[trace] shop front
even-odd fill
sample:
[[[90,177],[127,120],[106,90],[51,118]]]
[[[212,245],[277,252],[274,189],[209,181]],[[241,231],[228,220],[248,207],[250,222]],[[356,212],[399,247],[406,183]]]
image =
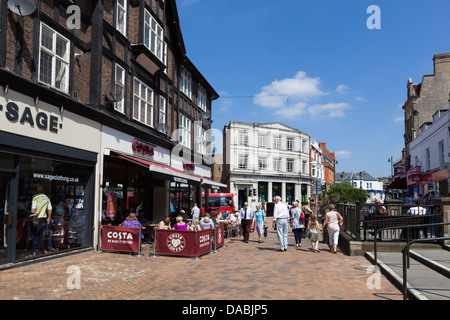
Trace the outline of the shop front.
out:
[[[166,216],[170,216],[173,223],[178,215],[188,218],[192,208],[196,203],[201,210],[202,201],[201,194],[210,188],[214,187],[217,183],[205,177],[195,175],[191,167],[183,170],[172,167],[172,157],[170,149],[135,137],[111,128],[104,126],[102,130],[102,145],[103,151],[101,201],[101,225],[109,225],[118,226],[125,220],[130,212],[135,212],[139,220],[144,226],[152,228]],[[152,234],[146,234],[146,239],[151,238]],[[227,185],[218,185],[222,188]]]
[[[0,264],[13,263],[77,248],[92,247],[93,243],[95,196],[94,188],[100,148],[100,127],[98,123],[52,105],[12,90],[0,95]]]
[[[422,175],[420,166],[411,169],[407,171],[406,182],[407,182],[408,194],[411,196],[417,197],[421,192],[420,188]]]

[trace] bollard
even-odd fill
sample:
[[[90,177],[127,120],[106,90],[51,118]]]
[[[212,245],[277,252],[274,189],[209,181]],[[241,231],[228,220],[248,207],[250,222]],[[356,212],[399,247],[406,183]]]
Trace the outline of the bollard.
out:
[[[157,237],[157,229],[155,225],[154,232],[154,242],[153,255],[151,255],[149,256],[154,258],[157,257],[156,253]]]

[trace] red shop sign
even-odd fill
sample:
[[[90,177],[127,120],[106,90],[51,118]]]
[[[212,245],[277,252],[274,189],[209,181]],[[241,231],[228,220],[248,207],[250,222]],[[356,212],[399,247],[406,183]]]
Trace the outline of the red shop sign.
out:
[[[215,247],[217,249],[223,246],[224,244],[224,228],[223,224],[221,224],[217,226],[216,230]]]
[[[164,230],[160,229],[157,230],[156,239],[157,243],[156,250],[157,254],[168,255],[180,256],[195,257],[196,255],[196,231],[184,231]]]
[[[132,145],[132,148],[134,152],[140,153],[144,155],[148,155],[153,156],[154,154],[154,147],[148,144],[138,141],[134,141]]]
[[[140,234],[140,230],[137,228],[120,227],[110,226],[102,226],[102,250],[111,251],[137,253],[139,250]]]
[[[212,229],[204,229],[206,230],[198,231],[197,235],[198,239],[197,244],[197,256],[200,256],[210,252],[211,251]]]

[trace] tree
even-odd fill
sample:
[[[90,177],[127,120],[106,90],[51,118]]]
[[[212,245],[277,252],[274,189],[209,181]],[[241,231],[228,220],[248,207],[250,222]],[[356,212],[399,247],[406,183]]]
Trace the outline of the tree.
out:
[[[365,203],[367,199],[367,195],[365,190],[353,187],[350,181],[344,180],[340,183],[334,183],[330,188],[325,194],[325,196],[322,207],[324,208],[331,203],[336,205],[337,203],[345,201],[350,203],[354,203],[358,201]]]

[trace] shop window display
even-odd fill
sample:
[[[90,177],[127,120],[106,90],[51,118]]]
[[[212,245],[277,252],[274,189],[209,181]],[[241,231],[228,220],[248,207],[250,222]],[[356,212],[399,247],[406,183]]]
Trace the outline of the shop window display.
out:
[[[40,158],[19,156],[19,180],[17,220],[16,258],[19,259],[42,254],[54,251],[90,245],[89,227],[90,223],[90,209],[86,207],[87,187],[93,169],[89,167]]]

